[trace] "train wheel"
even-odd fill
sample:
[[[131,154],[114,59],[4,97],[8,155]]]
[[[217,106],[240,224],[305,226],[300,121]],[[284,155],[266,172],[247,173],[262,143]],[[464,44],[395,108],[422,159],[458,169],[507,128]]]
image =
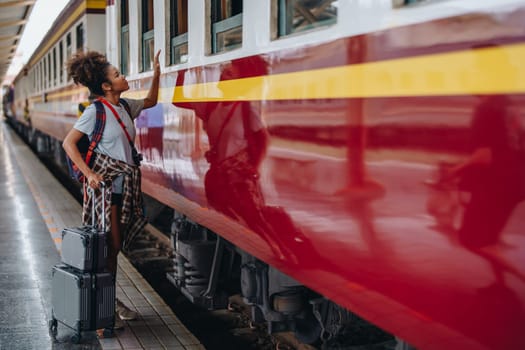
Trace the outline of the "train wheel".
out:
[[[82,336],[78,333],[76,333],[72,336],[71,337],[71,342],[75,344],[76,344],[80,343],[81,337]]]
[[[315,343],[321,336],[321,327],[318,321],[312,314],[308,313],[304,318],[295,318],[296,323],[295,334],[296,338],[302,343],[311,344]]]

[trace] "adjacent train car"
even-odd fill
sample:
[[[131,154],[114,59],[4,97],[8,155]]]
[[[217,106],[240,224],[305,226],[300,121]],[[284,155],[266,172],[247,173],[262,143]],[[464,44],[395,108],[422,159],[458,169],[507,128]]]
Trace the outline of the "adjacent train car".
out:
[[[525,0],[426,0],[136,0],[76,1],[72,1],[14,85],[17,116],[26,129],[58,144],[75,120],[77,104],[87,99],[87,91],[73,86],[60,70],[70,48],[103,50],[130,82],[129,97],[144,97],[150,84],[153,54],[162,49],[161,102],[137,118],[137,144],[143,154],[143,192],[174,211],[173,224],[174,272],[167,277],[191,300],[209,308],[224,307],[229,294],[240,293],[252,307],[254,321],[266,321],[270,332],[293,330],[303,342],[323,344],[328,349],[341,343],[358,316],[396,336],[400,347],[411,345],[421,349],[525,349],[525,171]]]
[[[88,48],[104,52],[106,43],[105,36],[105,10],[106,2],[102,0],[71,0],[39,44],[37,48],[25,66],[14,81],[14,94],[15,98],[13,122],[28,138],[31,142],[41,150],[52,150],[57,153],[57,158],[64,160],[63,154],[60,158],[61,147],[60,142],[73,125],[78,115],[78,104],[88,100],[88,92],[85,88],[76,87],[68,76],[65,67],[65,63],[76,51]]]

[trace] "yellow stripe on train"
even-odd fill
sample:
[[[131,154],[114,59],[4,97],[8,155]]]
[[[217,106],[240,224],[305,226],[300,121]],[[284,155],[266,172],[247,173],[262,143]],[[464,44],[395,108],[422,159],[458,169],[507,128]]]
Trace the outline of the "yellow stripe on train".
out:
[[[87,8],[90,9],[105,9],[107,1],[105,0],[87,0],[86,5]]]
[[[266,76],[191,85],[175,87],[173,102],[237,100],[294,100],[324,98],[391,97],[445,95],[512,93],[525,93],[525,44],[511,45],[438,54],[426,55],[375,62]]]

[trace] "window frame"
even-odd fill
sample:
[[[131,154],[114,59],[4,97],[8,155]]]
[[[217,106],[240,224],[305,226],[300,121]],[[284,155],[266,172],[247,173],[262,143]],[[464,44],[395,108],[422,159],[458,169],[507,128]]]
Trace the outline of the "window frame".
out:
[[[228,47],[223,50],[219,51],[217,49],[218,39],[217,41],[217,36],[221,34],[240,27],[242,33],[243,19],[243,12],[214,23],[212,23],[212,53],[216,54],[233,50],[237,49],[242,47],[242,36],[241,38],[241,42],[232,46]]]
[[[75,47],[77,52],[79,51],[83,51],[85,42],[85,37],[84,39],[85,34],[84,23],[82,22],[75,27],[76,44]]]
[[[155,39],[155,32],[154,9],[154,0],[149,0],[141,0],[140,4],[141,16],[140,38],[141,46],[141,53],[142,61],[140,66],[141,68],[141,72],[147,72],[153,70],[151,58],[155,54],[149,51],[151,41],[153,44],[153,49],[154,51]],[[151,18],[151,29],[146,28],[147,24],[149,18]],[[148,6],[150,1],[151,1],[151,8],[152,14],[149,13],[150,7]],[[148,13],[144,11],[147,7]]]
[[[171,38],[170,41],[170,64],[173,65],[187,63],[188,59],[188,54],[186,54],[186,59],[184,60],[181,59],[182,55],[176,55],[175,50],[185,45],[187,46],[189,45],[188,40],[188,34],[187,32]]]
[[[187,63],[189,51],[189,38],[188,34],[189,30],[188,26],[189,8],[188,0],[169,0],[169,13],[167,27],[170,29],[168,30],[169,64],[172,65]],[[176,52],[177,48],[182,48],[185,44],[187,50],[186,58],[183,60],[181,55],[177,55]],[[185,23],[181,25],[181,20],[185,18]],[[182,1],[186,4],[184,5],[179,7]],[[184,27],[182,31],[180,27]]]
[[[51,76],[52,78],[51,60],[51,54],[48,52],[47,56],[46,54],[47,66],[47,87],[49,90],[52,86],[52,81]]]
[[[231,0],[230,4],[232,8],[230,9],[223,5],[228,5],[225,0],[210,0],[208,3],[210,23],[208,30],[211,37],[209,49],[209,55],[219,54],[242,48],[243,44],[243,19],[244,5],[243,0]],[[223,33],[236,29],[239,28],[241,32],[241,38],[240,42],[230,46],[225,46],[223,50],[218,51],[218,36]],[[230,13],[227,12],[234,13],[233,8],[234,6],[233,1],[240,1],[240,12],[234,14],[230,14],[229,17],[222,18]],[[239,3],[236,4],[238,7]]]
[[[120,5],[119,11],[120,19],[120,26],[119,39],[120,43],[119,48],[119,55],[120,71],[122,75],[127,75],[131,72],[129,71],[130,67],[129,63],[130,57],[130,36],[129,13],[130,9],[128,0],[121,0]]]
[[[57,86],[58,85],[58,81],[57,60],[57,46],[54,46],[51,53],[52,55],[52,64],[53,68],[52,70],[53,82],[53,86]]]
[[[274,0],[272,8],[272,11],[275,11],[275,15],[272,15],[272,20],[275,21],[273,25],[274,30],[272,32],[271,39],[272,41],[312,32],[318,30],[322,30],[337,25],[339,18],[340,12],[338,7],[336,18],[332,19],[326,19],[321,21],[317,21],[315,25],[311,24],[300,30],[292,32],[293,28],[289,27],[291,21],[287,18],[290,11],[293,13],[293,0]],[[286,33],[289,29],[291,33]]]
[[[59,49],[58,51],[59,51],[59,75],[58,80],[59,78],[59,85],[63,84],[64,80],[63,78],[64,76],[64,45],[63,40],[60,40],[58,45]]]
[[[153,51],[154,49],[154,29],[149,31],[142,34],[142,62],[141,69],[142,67],[142,72],[147,72],[152,70],[152,63],[150,58],[152,57],[152,53],[150,52],[151,42],[153,43]]]
[[[71,56],[73,52],[72,49],[72,36],[71,32],[68,32],[66,35],[66,58],[72,57]]]
[[[41,92],[45,89],[44,84],[44,65],[43,60],[40,60],[39,63],[39,92]]]

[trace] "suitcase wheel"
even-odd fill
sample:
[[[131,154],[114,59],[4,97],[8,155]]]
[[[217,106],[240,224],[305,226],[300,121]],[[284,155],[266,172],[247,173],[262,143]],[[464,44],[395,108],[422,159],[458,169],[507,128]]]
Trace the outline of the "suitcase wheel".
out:
[[[103,332],[103,334],[104,338],[108,338],[113,337],[114,333],[114,329],[112,328],[105,328]]]
[[[81,339],[81,335],[79,333],[75,333],[71,338],[71,342],[75,344],[78,344],[79,343]]]
[[[57,333],[57,324],[58,326],[57,320],[53,318],[54,319],[49,320],[48,323],[49,329],[49,333],[52,338],[52,339],[56,339]]]

